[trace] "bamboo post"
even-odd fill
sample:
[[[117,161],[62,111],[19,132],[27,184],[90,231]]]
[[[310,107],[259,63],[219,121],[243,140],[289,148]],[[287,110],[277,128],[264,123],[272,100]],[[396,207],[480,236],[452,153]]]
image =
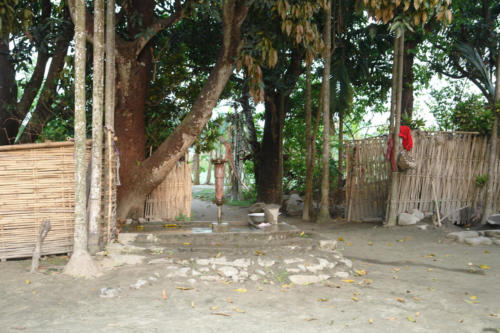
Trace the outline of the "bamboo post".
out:
[[[432,187],[433,195],[436,209],[437,215],[437,226],[440,227],[441,227],[441,220],[440,215],[439,206],[436,193],[434,182],[434,180],[433,179],[431,183]]]
[[[113,164],[112,151],[112,141],[113,133],[110,127],[106,127],[107,135],[107,145],[108,157],[107,155],[108,163],[108,200],[107,225],[107,229],[106,244],[109,244],[111,237],[111,226],[113,198],[113,172],[112,168]]]

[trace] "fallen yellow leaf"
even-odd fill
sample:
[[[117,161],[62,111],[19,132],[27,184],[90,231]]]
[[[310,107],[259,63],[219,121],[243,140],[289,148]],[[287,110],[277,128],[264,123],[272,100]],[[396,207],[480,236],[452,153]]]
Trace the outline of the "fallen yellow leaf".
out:
[[[193,300],[191,303],[191,307],[194,308],[195,306],[195,304]]]
[[[392,321],[396,320],[396,318],[394,317],[389,317],[385,319]]]
[[[214,306],[210,307],[210,310],[214,311],[218,309],[218,306]]]
[[[358,302],[359,300],[357,296],[353,296],[352,299],[353,301]]]
[[[136,228],[138,230],[143,230],[144,228],[144,226],[142,225],[137,225]]]
[[[373,244],[373,242],[369,241],[368,244],[370,246],[374,245]]]
[[[318,298],[318,302],[327,302],[330,300],[327,298]]]
[[[26,285],[27,284],[31,284],[31,281],[29,280],[25,280]]]
[[[231,297],[228,297],[227,300],[228,303],[232,303],[233,301]]]
[[[164,290],[162,290],[162,299],[165,300],[167,299],[166,291]]]
[[[401,298],[397,297],[399,298],[396,298],[397,301],[401,303],[404,303],[405,301],[405,299]]]
[[[487,265],[483,265],[485,264],[478,266],[482,269],[483,269],[487,270],[491,268]]]
[[[373,324],[374,323],[374,319],[373,318],[369,318],[368,322],[369,320],[369,324]]]
[[[215,258],[221,258],[219,257],[223,254],[220,252],[216,254]]]
[[[224,316],[228,317],[232,315],[229,314],[220,312],[214,312],[211,314],[215,315]]]
[[[352,246],[352,242],[346,242],[346,246]]]
[[[183,244],[187,246],[192,244],[189,242],[184,242]]]
[[[245,313],[245,311],[240,309],[235,306],[234,309],[236,312],[241,313]]]
[[[307,318],[304,320],[309,321],[313,321],[318,319],[314,317],[309,317],[311,318]]]
[[[338,241],[342,241],[343,243],[344,239],[343,237],[342,237],[338,237]]]
[[[341,280],[342,282],[349,283],[354,283],[355,281],[351,279],[346,279],[348,280]]]
[[[186,287],[176,286],[176,289],[184,291],[191,290],[194,288],[190,287]]]
[[[470,299],[472,300],[476,300],[477,298],[477,296],[471,296]]]
[[[391,269],[395,272],[401,271],[400,270],[400,268],[397,268],[395,267]]]
[[[363,276],[367,274],[368,273],[364,270],[355,270],[355,271],[359,276]]]
[[[256,256],[260,256],[265,255],[265,252],[259,250],[255,250],[255,254]]]
[[[237,292],[246,293],[248,290],[245,288],[238,288],[233,290],[233,291]]]
[[[416,321],[416,320],[412,318],[412,317],[408,315],[407,317],[408,321],[415,323]]]

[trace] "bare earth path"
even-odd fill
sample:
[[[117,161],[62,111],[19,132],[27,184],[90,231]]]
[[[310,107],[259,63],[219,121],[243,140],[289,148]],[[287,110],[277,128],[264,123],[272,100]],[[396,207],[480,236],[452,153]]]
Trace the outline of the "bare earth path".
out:
[[[214,258],[222,255],[232,260],[250,258],[255,261],[254,249],[241,248],[227,249],[168,249],[163,253],[152,253],[140,264],[126,265],[109,270],[100,278],[88,281],[77,280],[61,275],[58,270],[67,260],[63,257],[53,257],[41,262],[44,273],[29,274],[30,260],[9,261],[0,265],[0,332],[264,332],[498,332],[500,328],[500,247],[495,245],[471,247],[446,239],[445,234],[456,229],[450,227],[446,230],[420,230],[414,227],[385,228],[371,224],[349,223],[335,221],[322,227],[285,216],[284,221],[297,225],[311,238],[341,239],[338,246],[345,256],[353,261],[354,269],[364,275],[342,279],[330,279],[323,283],[306,285],[284,285],[275,279],[238,282],[208,281],[190,282],[189,278],[180,276],[168,277],[168,264],[162,264],[160,260],[185,260],[191,258]],[[283,260],[294,257],[286,248],[274,249],[260,249],[268,253],[258,258],[266,258],[272,250]],[[112,298],[100,298],[100,289],[104,287],[119,289],[117,296]],[[130,288],[141,278],[148,282],[138,289]],[[241,214],[244,219],[245,209],[231,207],[231,212]],[[161,259],[155,263],[147,264],[151,259]],[[166,298],[161,297],[164,289]]]

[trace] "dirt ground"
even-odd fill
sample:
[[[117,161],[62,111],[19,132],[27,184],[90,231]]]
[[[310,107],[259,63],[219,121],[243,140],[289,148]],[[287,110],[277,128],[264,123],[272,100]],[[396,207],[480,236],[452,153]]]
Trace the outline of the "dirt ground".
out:
[[[147,254],[143,262],[135,265],[123,265],[107,271],[102,277],[92,280],[76,280],[59,273],[66,260],[66,256],[52,256],[42,262],[42,273],[29,274],[30,260],[13,260],[0,264],[0,332],[249,332],[500,332],[500,247],[494,245],[472,247],[446,239],[446,233],[458,230],[452,226],[435,229],[421,230],[415,227],[386,228],[378,225],[335,221],[321,226],[311,223],[302,223],[299,219],[283,217],[283,221],[292,224],[305,231],[303,245],[318,239],[338,239],[338,250],[353,261],[353,269],[358,272],[347,278],[332,278],[317,284],[295,285],[279,278],[254,281],[234,282],[230,280],[208,281],[193,281],[185,277],[167,275],[168,268],[161,260],[180,261],[201,258],[256,259],[254,248],[244,247],[204,249],[174,248],[159,252]],[[284,261],[297,256],[297,251],[285,246],[271,247],[256,249],[264,253],[260,258],[272,255]],[[195,216],[211,218],[211,204],[194,201]],[[247,210],[237,207],[226,207],[225,216],[243,217]],[[115,297],[105,298],[100,296],[100,288],[112,288],[119,291]],[[298,248],[303,257],[316,252],[304,245]],[[131,287],[143,278],[146,284],[137,289]]]

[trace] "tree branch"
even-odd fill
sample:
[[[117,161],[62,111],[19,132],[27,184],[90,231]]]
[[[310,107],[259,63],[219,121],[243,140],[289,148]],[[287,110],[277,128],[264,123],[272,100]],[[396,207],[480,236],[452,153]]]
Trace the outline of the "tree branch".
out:
[[[175,13],[171,15],[167,18],[162,19],[154,23],[150,27],[145,28],[144,32],[140,38],[136,39],[135,44],[136,51],[135,52],[137,58],[144,48],[153,37],[161,31],[176,24],[179,20],[183,18],[185,14],[187,5],[191,2],[191,0],[187,1],[182,5],[180,4],[180,0],[175,0]]]

